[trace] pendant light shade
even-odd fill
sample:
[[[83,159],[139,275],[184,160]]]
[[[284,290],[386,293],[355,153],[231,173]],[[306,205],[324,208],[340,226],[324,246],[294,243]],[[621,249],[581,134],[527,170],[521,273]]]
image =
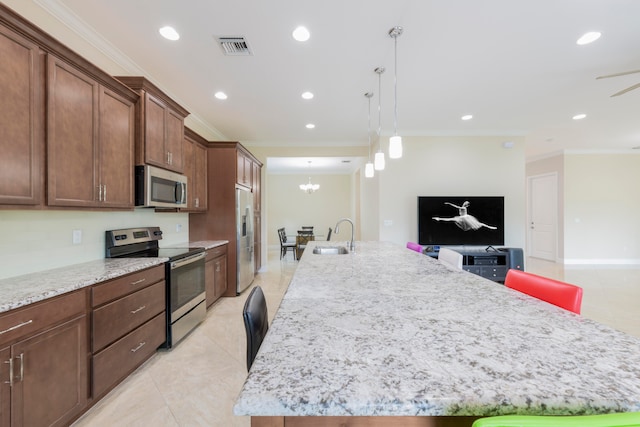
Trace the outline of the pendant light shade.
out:
[[[368,160],[365,166],[365,178],[374,178],[374,166],[371,160],[371,98],[374,94],[372,92],[368,92],[364,94],[368,99],[368,143],[369,155]]]
[[[381,135],[381,74],[385,71],[385,67],[379,67],[374,70],[378,75],[379,84],[378,99],[379,100],[378,107],[378,129],[377,134],[379,147],[379,151],[375,155],[374,162],[374,166],[375,170],[384,170],[385,166],[385,157],[382,151],[381,142],[382,144]]]
[[[389,156],[392,160],[393,159],[401,158],[402,156],[403,149],[402,144],[402,138],[403,137],[395,135],[397,136],[392,136],[389,141]]]
[[[368,161],[365,166],[365,177],[368,178],[373,178],[374,176],[374,164],[370,161]]]
[[[403,150],[402,147],[402,138],[397,133],[397,38],[403,33],[403,28],[399,26],[395,26],[389,32],[389,36],[394,39],[394,136],[391,137],[389,141],[389,157],[393,159],[401,158]]]

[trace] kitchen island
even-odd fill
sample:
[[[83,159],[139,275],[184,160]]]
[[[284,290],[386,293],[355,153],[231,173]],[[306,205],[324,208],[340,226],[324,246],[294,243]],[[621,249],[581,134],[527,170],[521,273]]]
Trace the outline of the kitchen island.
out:
[[[502,414],[591,414],[611,412],[640,411],[640,340],[470,273],[445,267],[436,260],[388,242],[357,242],[355,253],[343,255],[316,255],[311,251],[315,245],[330,245],[336,242],[314,242],[305,251],[234,408],[234,414],[252,416],[252,426],[396,425],[400,426],[469,425],[475,417]]]

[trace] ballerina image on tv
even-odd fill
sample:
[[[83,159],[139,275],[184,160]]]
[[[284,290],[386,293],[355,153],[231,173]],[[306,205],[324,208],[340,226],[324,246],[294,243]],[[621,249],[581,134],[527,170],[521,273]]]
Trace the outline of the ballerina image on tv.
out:
[[[458,227],[464,231],[477,230],[483,227],[493,230],[497,230],[497,227],[489,225],[479,221],[478,219],[468,213],[468,207],[471,203],[469,201],[465,201],[461,206],[459,206],[449,202],[444,203],[458,209],[458,215],[453,217],[446,218],[438,217],[432,217],[433,220],[438,221],[443,221],[454,222]]]

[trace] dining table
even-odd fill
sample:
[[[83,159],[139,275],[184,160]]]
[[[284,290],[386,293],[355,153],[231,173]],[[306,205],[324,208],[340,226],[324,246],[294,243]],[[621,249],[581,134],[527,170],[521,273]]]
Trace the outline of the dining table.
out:
[[[509,414],[574,415],[640,411],[640,339],[471,273],[447,266],[430,257],[389,242],[355,242],[355,249],[345,254],[316,254],[316,246],[335,246],[337,242],[311,241],[301,258],[235,404],[233,413],[251,417],[252,427],[335,426],[469,426],[479,417]]]

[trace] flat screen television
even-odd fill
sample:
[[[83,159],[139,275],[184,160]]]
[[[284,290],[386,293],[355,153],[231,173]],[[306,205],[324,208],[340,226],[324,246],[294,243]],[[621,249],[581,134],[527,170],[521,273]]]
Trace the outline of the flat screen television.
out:
[[[418,240],[420,245],[487,245],[504,245],[504,197],[498,196],[472,196],[466,197],[418,196]]]

